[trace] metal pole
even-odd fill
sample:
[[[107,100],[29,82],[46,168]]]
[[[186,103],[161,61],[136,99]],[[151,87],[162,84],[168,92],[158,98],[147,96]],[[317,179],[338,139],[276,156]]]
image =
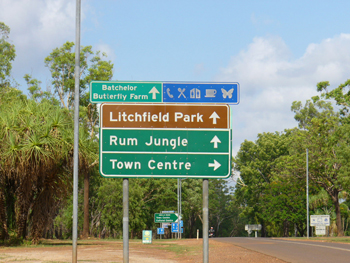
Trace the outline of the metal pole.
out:
[[[181,217],[182,213],[182,208],[181,204],[182,196],[181,198],[182,192],[182,183],[181,179],[179,180],[180,188],[179,203],[179,209],[180,207],[179,212],[180,210],[179,214]],[[181,227],[181,223],[180,221],[180,226],[179,231],[180,239],[182,238]],[[181,219],[182,221],[182,216]]]
[[[179,181],[180,180],[178,177],[177,182],[177,205],[178,217],[178,221],[177,225],[178,225],[177,237],[179,240],[179,234],[180,230],[179,228],[180,224],[179,220],[180,216],[179,199],[179,191],[180,193],[179,184],[180,186]]]
[[[207,179],[203,179],[203,263],[208,263],[209,261],[209,235],[208,237],[209,229],[209,208],[208,210],[209,202],[209,180]]]
[[[123,178],[123,263],[129,263],[129,179],[125,178]]]
[[[72,245],[72,251],[73,253],[72,258],[72,262],[75,263],[77,262],[77,237],[78,215],[78,183],[79,147],[79,101],[80,93],[79,95],[80,77],[80,36],[81,4],[81,0],[76,0],[76,27],[75,50],[75,86],[74,109],[74,139],[73,162],[73,222]]]
[[[308,149],[306,149],[306,187],[307,203],[307,239],[309,239],[309,190],[308,173]]]

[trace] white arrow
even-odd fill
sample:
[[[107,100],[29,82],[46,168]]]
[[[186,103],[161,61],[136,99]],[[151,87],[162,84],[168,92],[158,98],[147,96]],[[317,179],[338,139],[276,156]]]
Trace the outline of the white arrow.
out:
[[[219,115],[214,111],[210,117],[209,118],[209,119],[213,119],[213,124],[217,124],[217,119],[220,119]]]
[[[161,93],[155,88],[157,87],[153,87],[149,92],[150,93],[152,93],[152,99],[156,100],[154,99],[156,99],[156,94],[157,94]]]
[[[214,159],[214,163],[209,163],[208,166],[210,167],[214,167],[214,171],[220,167],[222,165]]]
[[[217,136],[215,134],[214,138],[210,141],[210,143],[214,143],[214,148],[218,148],[218,143],[222,143],[221,142]]]

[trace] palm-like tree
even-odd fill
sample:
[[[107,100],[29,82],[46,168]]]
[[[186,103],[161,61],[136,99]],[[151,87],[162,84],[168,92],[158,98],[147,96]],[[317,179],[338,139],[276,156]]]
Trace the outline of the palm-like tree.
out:
[[[1,108],[0,122],[2,142],[1,149],[1,164],[0,215],[3,237],[8,237],[7,218],[3,204],[7,196],[15,196],[15,202],[9,205],[14,207],[17,237],[26,238],[28,225],[30,225],[30,235],[33,241],[37,242],[62,200],[69,190],[71,183],[69,169],[72,145],[70,139],[72,132],[72,124],[67,111],[51,104],[47,100],[38,103],[33,100],[25,100],[20,103],[14,103],[6,110]]]

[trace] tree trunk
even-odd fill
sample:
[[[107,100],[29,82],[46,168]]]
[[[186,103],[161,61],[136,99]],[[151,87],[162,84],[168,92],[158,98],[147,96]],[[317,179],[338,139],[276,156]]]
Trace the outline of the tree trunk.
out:
[[[9,237],[7,225],[7,221],[5,205],[5,199],[2,191],[0,194],[0,220],[2,229],[1,238],[2,239],[8,239]]]
[[[285,237],[289,237],[289,222],[288,220],[284,220],[283,225],[283,236]]]
[[[336,217],[337,232],[338,232],[337,236],[339,237],[344,236],[344,234],[341,219],[340,207],[338,195],[339,192],[336,190],[333,191],[332,199],[335,207]]]
[[[89,234],[89,172],[87,171],[84,176],[84,215],[83,230],[82,237],[84,238],[88,238]]]

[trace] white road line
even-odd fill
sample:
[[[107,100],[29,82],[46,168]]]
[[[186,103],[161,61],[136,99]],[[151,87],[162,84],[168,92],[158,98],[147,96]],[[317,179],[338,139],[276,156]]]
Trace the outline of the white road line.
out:
[[[286,243],[297,244],[306,245],[310,246],[323,247],[333,249],[339,250],[348,251],[350,252],[350,249],[339,248],[335,247],[327,246],[323,245],[309,244],[307,242],[303,243],[305,242],[298,242],[279,240],[273,239],[273,241],[278,241]]]

